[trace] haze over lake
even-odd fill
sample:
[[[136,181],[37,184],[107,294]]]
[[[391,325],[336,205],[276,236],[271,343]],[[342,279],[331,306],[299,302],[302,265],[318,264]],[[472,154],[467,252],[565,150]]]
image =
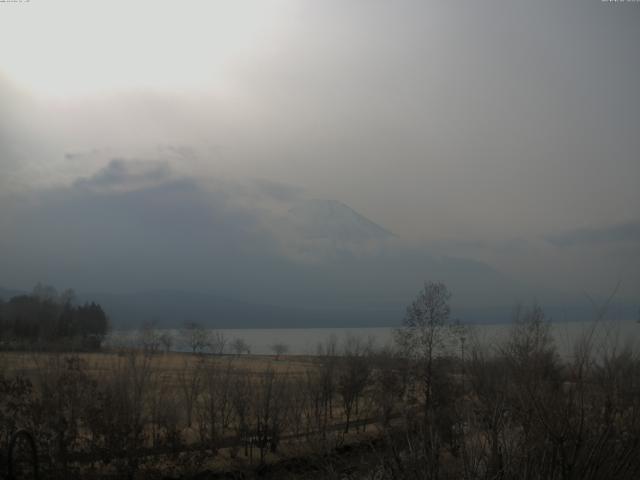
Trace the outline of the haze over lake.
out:
[[[272,329],[226,329],[212,330],[222,334],[230,342],[238,338],[243,339],[249,346],[252,354],[265,355],[273,355],[272,345],[283,344],[288,347],[288,353],[294,355],[315,355],[318,351],[318,345],[325,345],[332,337],[336,339],[339,353],[346,338],[353,336],[365,342],[372,341],[375,348],[392,347],[394,340],[394,328],[385,327],[375,328],[316,328]],[[561,355],[568,357],[572,355],[576,341],[593,332],[593,338],[596,343],[603,341],[608,345],[616,345],[620,348],[625,347],[637,347],[640,340],[640,323],[633,321],[619,321],[606,320],[599,322],[588,321],[582,322],[562,322],[552,323],[551,331],[555,342]],[[469,326],[469,343],[475,337],[481,344],[491,348],[506,339],[512,326],[508,324],[484,324]],[[113,331],[107,339],[105,347],[135,346],[139,344],[138,331]],[[175,340],[174,351],[189,351],[188,347],[181,342],[182,330],[158,330],[158,333],[169,332]],[[232,353],[228,345],[225,353]]]

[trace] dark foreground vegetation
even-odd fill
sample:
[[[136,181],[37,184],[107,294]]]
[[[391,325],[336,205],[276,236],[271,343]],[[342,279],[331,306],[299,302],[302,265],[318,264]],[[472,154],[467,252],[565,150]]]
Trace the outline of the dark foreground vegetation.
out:
[[[511,334],[497,346],[480,343],[469,328],[449,322],[448,290],[442,284],[428,284],[409,308],[394,349],[375,349],[370,343],[354,338],[326,341],[314,357],[294,357],[278,351],[275,357],[169,353],[150,348],[98,353],[4,353],[0,358],[0,455],[7,466],[8,445],[14,433],[23,428],[33,436],[37,448],[40,478],[193,478],[460,479],[640,479],[640,357],[633,347],[614,340],[602,315],[576,344],[571,358],[560,358],[541,308],[516,308]],[[15,448],[17,469],[33,468],[26,439]]]

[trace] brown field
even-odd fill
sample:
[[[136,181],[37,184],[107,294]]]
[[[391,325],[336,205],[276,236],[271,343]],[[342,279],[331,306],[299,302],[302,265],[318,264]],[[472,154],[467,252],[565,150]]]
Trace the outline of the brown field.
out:
[[[169,375],[175,375],[177,371],[194,367],[197,361],[205,360],[206,362],[223,366],[230,362],[237,368],[252,373],[260,373],[270,369],[279,374],[302,375],[309,369],[317,366],[316,360],[312,356],[294,355],[281,356],[278,360],[275,356],[267,355],[205,355],[199,356],[188,353],[162,353],[146,356],[139,351],[138,356],[147,358],[151,369]],[[79,358],[83,368],[92,375],[98,376],[104,373],[111,372],[123,363],[123,359],[131,352],[123,351],[85,352],[80,353],[66,352],[0,352],[0,371],[8,375],[20,374],[34,379],[42,372],[59,366],[60,359],[72,356]]]

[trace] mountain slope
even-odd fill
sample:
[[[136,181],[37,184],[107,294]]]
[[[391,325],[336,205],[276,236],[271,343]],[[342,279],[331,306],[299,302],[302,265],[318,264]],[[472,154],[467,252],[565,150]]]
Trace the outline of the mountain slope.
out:
[[[376,240],[383,240],[393,237],[392,233],[340,202],[333,200],[310,199],[300,202],[289,209],[287,218],[295,229],[303,238],[312,239],[326,239],[338,242],[352,243]]]
[[[257,189],[248,184],[176,175],[166,164],[114,160],[94,175],[59,187],[12,199],[14,209],[0,238],[0,258],[0,282],[9,285],[32,285],[41,280],[63,288],[70,286],[81,292],[119,292],[125,296],[97,296],[118,324],[135,326],[154,318],[177,326],[186,320],[221,322],[228,325],[263,326],[299,326],[396,324],[405,306],[414,298],[424,281],[444,281],[453,293],[453,307],[487,308],[505,305],[536,296],[486,264],[469,259],[435,256],[420,247],[409,247],[387,230],[338,201],[309,199],[302,193],[281,186]],[[190,297],[176,292],[206,292],[201,296]],[[123,294],[150,290],[154,295]]]

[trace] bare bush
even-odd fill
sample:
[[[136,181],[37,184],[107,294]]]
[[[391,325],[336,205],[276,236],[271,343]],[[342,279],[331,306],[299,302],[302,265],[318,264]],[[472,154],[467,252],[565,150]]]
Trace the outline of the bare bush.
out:
[[[235,338],[231,343],[231,349],[236,355],[249,354],[251,353],[251,349],[249,345],[245,341],[244,339],[240,338]]]
[[[355,337],[348,337],[345,343],[344,352],[337,380],[337,390],[342,399],[343,409],[345,417],[345,433],[349,432],[350,423],[354,413],[357,419],[359,411],[359,403],[369,382],[371,374],[371,366],[369,357],[371,352],[370,345],[366,345]]]
[[[289,346],[283,343],[276,343],[271,346],[271,349],[274,353],[276,357],[276,360],[279,360],[281,356],[285,355],[289,350]]]
[[[204,363],[204,359],[200,357],[193,358],[183,357],[183,363],[182,368],[177,371],[177,382],[182,396],[184,409],[186,416],[186,425],[191,428],[193,421],[193,412],[198,400],[198,398],[202,390]]]
[[[186,322],[182,330],[183,341],[193,354],[202,353],[211,346],[210,332],[201,325],[194,322]]]
[[[216,451],[219,443],[232,426],[233,413],[232,390],[234,386],[234,376],[238,373],[230,361],[222,365],[212,361],[208,361],[202,365],[202,391],[198,404],[198,411],[200,438],[205,443],[211,446],[212,451]]]
[[[223,355],[227,344],[228,340],[222,332],[214,331],[209,333],[208,346],[211,352],[215,355]]]

